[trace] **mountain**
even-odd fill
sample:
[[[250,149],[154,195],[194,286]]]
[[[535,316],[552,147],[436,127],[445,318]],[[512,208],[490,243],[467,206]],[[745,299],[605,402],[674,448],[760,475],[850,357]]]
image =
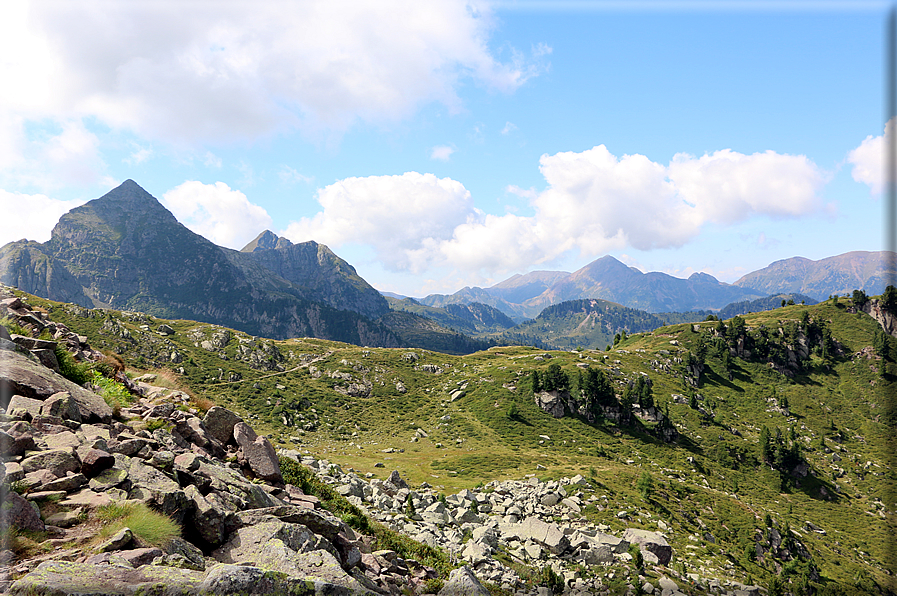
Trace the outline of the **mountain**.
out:
[[[513,277],[489,288],[465,288],[451,295],[432,295],[420,300],[422,304],[433,306],[476,301],[494,306],[517,320],[534,317],[546,307],[570,300],[589,299],[601,299],[615,302],[627,307],[655,313],[718,309],[732,302],[761,298],[766,294],[748,287],[738,287],[720,282],[714,277],[704,273],[694,273],[686,280],[658,272],[644,273],[608,255],[594,261],[573,273],[540,271]]]
[[[749,301],[744,301],[730,304],[719,310],[716,314],[720,320],[728,319],[738,315],[771,310],[778,308],[787,304],[798,304],[813,305],[820,302],[810,297],[802,294],[780,294]]]
[[[887,285],[895,279],[897,254],[886,251],[871,252],[863,251],[855,251],[815,261],[801,257],[795,257],[775,262],[764,268],[746,275],[732,284],[739,287],[756,289],[767,295],[782,293],[798,293],[805,294],[819,300],[824,300],[833,294],[843,295],[848,294],[855,289],[862,289],[869,295],[881,294]]]
[[[516,323],[501,311],[491,306],[476,302],[464,304],[447,304],[443,307],[438,307],[423,305],[411,298],[400,299],[394,298],[387,298],[391,310],[409,312],[431,319],[448,328],[460,332],[475,336],[482,334],[500,332],[514,327]]]
[[[84,306],[136,310],[170,318],[184,318],[212,322],[254,334],[275,338],[313,336],[361,344],[388,346],[402,345],[396,334],[372,319],[389,311],[384,298],[358,276],[352,267],[325,247],[312,242],[294,245],[264,233],[254,241],[253,252],[239,252],[218,246],[186,228],[152,196],[130,179],[103,196],[62,215],[47,243],[13,242],[0,249],[0,280],[28,292],[58,300],[68,300]]]
[[[546,307],[534,320],[526,321],[514,328],[512,332],[538,337],[546,343],[561,349],[570,349],[580,346],[589,349],[603,349],[613,342],[615,335],[624,330],[628,334],[651,331],[666,324],[662,318],[650,313],[625,307],[609,301],[596,299],[576,299]]]

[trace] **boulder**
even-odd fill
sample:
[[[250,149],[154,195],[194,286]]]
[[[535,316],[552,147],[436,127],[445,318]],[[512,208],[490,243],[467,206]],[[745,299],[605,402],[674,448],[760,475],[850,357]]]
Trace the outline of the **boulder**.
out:
[[[351,593],[364,591],[362,585],[344,570],[336,556],[334,547],[325,539],[316,535],[303,525],[275,520],[241,528],[231,534],[227,542],[211,554],[214,559],[223,563],[249,562],[264,569],[282,572],[288,576],[329,583],[349,589]]]
[[[69,392],[63,391],[52,395],[44,401],[40,409],[40,415],[45,416],[52,416],[60,418],[64,420],[70,420],[81,423],[81,413],[78,405]]]
[[[202,421],[207,433],[224,446],[234,440],[234,428],[236,424],[243,422],[242,418],[233,412],[225,408],[217,406],[213,406],[206,413]]]
[[[451,571],[448,579],[438,593],[438,596],[489,596],[490,592],[482,585],[468,566],[463,566]]]
[[[45,527],[37,507],[17,493],[13,492],[9,492],[4,496],[2,508],[0,506],[0,527],[4,528],[13,527],[24,530],[35,531],[43,531]]]
[[[26,474],[32,472],[45,469],[57,477],[64,477],[67,472],[79,472],[81,467],[80,463],[76,458],[69,450],[55,449],[40,452],[21,461],[22,467]]]
[[[112,565],[96,565],[63,561],[45,561],[31,572],[14,582],[7,593],[16,596],[27,596],[41,594],[98,594],[135,596],[139,594],[153,594],[160,595],[179,594],[192,595],[199,594],[198,587],[204,578],[201,572],[158,566],[146,565],[137,569]]]
[[[103,471],[113,466],[115,462],[114,457],[106,451],[90,448],[82,458],[81,463],[81,473],[89,479],[96,477]]]
[[[638,544],[646,561],[652,563],[663,565],[667,565],[671,559],[672,555],[672,549],[663,536],[658,533],[640,529],[629,528],[624,532],[623,539],[631,543]]]
[[[43,401],[26,397],[19,395],[13,395],[6,407],[6,412],[11,416],[22,418],[31,419],[36,416],[40,415],[40,411]]]
[[[336,596],[349,595],[348,590],[325,582],[307,582],[304,578],[284,577],[281,573],[243,565],[218,564],[211,568],[198,590],[203,594],[260,596],[271,594],[297,594],[295,595],[330,594]]]
[[[267,438],[258,436],[252,428],[242,421],[234,425],[234,439],[242,452],[242,459],[256,476],[270,482],[283,483],[283,480],[276,451]]]
[[[77,404],[82,421],[96,421],[108,423],[112,416],[112,409],[99,395],[81,387],[49,369],[21,354],[14,352],[4,352],[4,365],[0,370],[0,396],[10,396],[15,394],[39,400],[44,400],[60,392],[68,392]]]

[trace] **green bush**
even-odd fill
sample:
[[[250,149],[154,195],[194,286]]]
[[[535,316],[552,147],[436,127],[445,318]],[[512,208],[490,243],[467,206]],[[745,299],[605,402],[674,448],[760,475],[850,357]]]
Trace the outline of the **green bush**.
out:
[[[31,335],[30,331],[26,329],[13,320],[8,317],[0,318],[0,325],[6,327],[10,334],[14,334],[27,336]]]
[[[54,351],[62,376],[79,385],[83,385],[90,380],[90,367],[88,363],[78,363],[70,353],[62,346],[58,343]]]

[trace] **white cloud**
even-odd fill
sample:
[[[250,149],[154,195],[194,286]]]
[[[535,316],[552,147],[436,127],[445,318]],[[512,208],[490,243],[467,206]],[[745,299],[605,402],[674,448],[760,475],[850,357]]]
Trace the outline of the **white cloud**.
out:
[[[86,202],[85,200],[65,201],[54,199],[42,194],[25,194],[0,190],[0,212],[16,216],[0,218],[0,245],[4,245],[10,242],[25,239],[41,242],[45,242],[50,239],[52,229],[62,215],[74,208]]]
[[[449,238],[457,227],[475,214],[470,194],[462,184],[448,178],[440,179],[433,175],[410,172],[401,175],[348,178],[319,190],[316,197],[323,210],[313,217],[291,223],[283,234],[295,242],[313,240],[333,246],[349,243],[369,244],[373,247],[379,260],[390,270],[407,270],[418,272],[427,269],[438,256],[438,250],[433,250]]]
[[[431,152],[430,159],[436,160],[447,161],[449,160],[451,156],[455,151],[454,147],[448,146],[443,145],[434,147]]]
[[[890,139],[894,133],[895,117],[886,123],[884,135],[874,137],[870,135],[857,147],[848,154],[847,161],[853,165],[852,176],[855,181],[868,185],[872,195],[880,195],[885,189],[885,165],[884,161],[886,148],[885,139]]]
[[[516,185],[509,185],[505,188],[506,192],[513,194],[522,198],[533,200],[539,195],[535,188],[524,189]]]
[[[142,163],[151,157],[153,153],[152,149],[150,148],[135,146],[135,149],[124,161],[130,165],[136,165]]]
[[[204,184],[197,181],[188,181],[163,194],[162,202],[175,216],[178,220],[190,229],[219,245],[239,250],[263,230],[271,227],[272,219],[263,208],[250,202],[242,192],[232,189],[225,183]]]
[[[641,155],[614,156],[602,145],[580,153],[564,152],[540,157],[540,170],[549,186],[541,192],[508,186],[507,191],[529,199],[536,213],[529,217],[508,213],[500,216],[483,213],[474,208],[468,191],[458,182],[412,171],[403,175],[347,179],[320,190],[317,197],[323,208],[316,216],[292,223],[285,234],[295,241],[314,239],[336,247],[346,242],[373,245],[378,259],[389,269],[419,272],[440,266],[473,275],[514,271],[553,261],[571,250],[588,257],[627,247],[644,250],[682,246],[694,238],[705,224],[731,225],[752,217],[796,217],[824,211],[818,195],[827,175],[805,157],[767,152],[747,155],[724,149],[698,158],[678,153],[666,167]]]
[[[302,174],[293,168],[288,166],[282,166],[278,174],[281,181],[285,184],[294,184],[299,182],[306,183],[311,183],[315,180],[313,176],[307,176]]]
[[[87,0],[73,4],[41,1],[3,3],[0,14],[0,76],[5,85],[0,100],[0,114],[10,114],[0,126],[0,156],[21,136],[23,122],[67,118],[94,118],[105,126],[132,131],[145,138],[192,144],[210,140],[251,139],[296,127],[311,132],[342,132],[356,121],[375,122],[403,119],[424,103],[437,101],[454,110],[461,106],[456,90],[464,79],[471,79],[491,89],[509,93],[543,70],[539,62],[545,48],[536,45],[528,61],[512,49],[512,59],[502,63],[489,48],[489,39],[496,23],[486,2],[391,0],[358,3],[354,0],[312,0],[299,3],[280,0],[261,2],[190,2],[178,4],[144,1],[115,3]]]
[[[205,155],[203,159],[203,163],[208,167],[219,169],[222,167],[222,159],[209,151]]]
[[[507,121],[505,125],[500,132],[501,132],[502,135],[506,135],[512,132],[518,128],[516,125],[509,121]]]

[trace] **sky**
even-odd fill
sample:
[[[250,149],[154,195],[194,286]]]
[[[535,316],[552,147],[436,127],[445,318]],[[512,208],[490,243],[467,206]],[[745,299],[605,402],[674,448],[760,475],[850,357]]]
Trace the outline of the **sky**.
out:
[[[607,254],[645,272],[662,271],[681,278],[702,271],[730,283],[777,260],[800,256],[816,260],[854,250],[883,249],[883,147],[893,125],[885,114],[885,21],[892,4],[883,2],[608,1],[304,0],[89,1],[21,1],[0,3],[0,210],[0,245],[24,238],[45,242],[60,215],[131,178],[162,202],[183,224],[221,246],[240,249],[266,228],[297,243],[312,240],[328,245],[377,289],[416,297],[497,283],[515,274],[538,270],[573,271]]]

